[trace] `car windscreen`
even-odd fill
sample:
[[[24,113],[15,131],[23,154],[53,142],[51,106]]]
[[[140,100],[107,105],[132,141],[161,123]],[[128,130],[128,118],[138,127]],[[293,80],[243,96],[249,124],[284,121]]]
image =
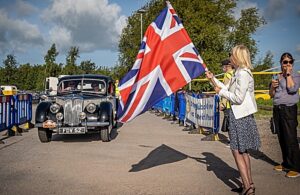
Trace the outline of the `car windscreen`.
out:
[[[68,79],[61,81],[58,85],[58,93],[63,93],[82,92],[98,94],[106,94],[106,85],[104,80],[96,79],[90,79],[85,78],[81,79]]]

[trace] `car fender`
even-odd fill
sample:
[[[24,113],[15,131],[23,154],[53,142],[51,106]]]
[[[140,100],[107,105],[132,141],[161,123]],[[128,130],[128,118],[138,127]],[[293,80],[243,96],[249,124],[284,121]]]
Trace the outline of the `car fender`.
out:
[[[35,119],[36,123],[41,123],[45,121],[50,107],[51,106],[51,102],[43,102],[39,103],[39,104],[36,109],[36,114]]]
[[[111,117],[112,113],[112,104],[109,102],[101,102],[99,108],[99,118],[100,122],[110,122],[111,124],[112,120],[111,122],[112,115]]]

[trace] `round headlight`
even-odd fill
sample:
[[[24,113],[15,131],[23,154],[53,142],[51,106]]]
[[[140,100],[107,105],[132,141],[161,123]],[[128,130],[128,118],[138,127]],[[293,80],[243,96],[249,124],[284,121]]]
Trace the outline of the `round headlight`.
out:
[[[58,120],[62,120],[63,118],[63,114],[60,112],[56,114],[56,119]]]
[[[86,113],[85,112],[81,112],[79,115],[79,118],[82,120],[86,118]]]
[[[55,114],[56,113],[60,110],[60,105],[56,103],[52,104],[50,107],[50,111]]]
[[[96,110],[96,105],[93,103],[91,103],[87,105],[86,108],[87,112],[92,113],[94,113]]]

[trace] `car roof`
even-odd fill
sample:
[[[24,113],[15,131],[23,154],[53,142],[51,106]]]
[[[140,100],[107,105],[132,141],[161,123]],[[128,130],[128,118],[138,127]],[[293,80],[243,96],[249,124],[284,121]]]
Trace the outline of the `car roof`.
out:
[[[84,78],[91,79],[101,79],[107,81],[105,82],[112,81],[114,80],[111,77],[103,75],[93,74],[82,74],[80,75],[71,75],[65,76],[59,79],[59,82],[66,80],[73,79],[80,79]]]

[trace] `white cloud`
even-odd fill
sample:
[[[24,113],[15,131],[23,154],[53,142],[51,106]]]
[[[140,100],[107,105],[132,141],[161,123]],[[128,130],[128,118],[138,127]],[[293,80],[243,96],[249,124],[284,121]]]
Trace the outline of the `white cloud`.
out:
[[[65,51],[71,47],[69,46],[78,46],[81,52],[87,52],[104,49],[116,50],[120,34],[123,28],[126,24],[126,17],[121,15],[120,14],[121,8],[116,4],[109,4],[107,0],[53,0],[53,4],[43,12],[43,20],[53,23],[53,27],[50,31],[50,42],[56,43],[57,47],[61,50]]]
[[[288,5],[288,1],[286,0],[268,0],[267,6],[266,7],[264,11],[266,19],[271,20],[269,21],[275,20],[281,17],[284,11],[284,8]]]
[[[241,11],[245,9],[256,7],[257,7],[259,6],[255,3],[247,1],[238,1],[236,8],[232,11],[234,11],[234,15],[235,19],[239,19],[241,16]]]
[[[72,39],[71,34],[69,30],[63,27],[61,27],[55,26],[55,27],[51,29],[49,33],[52,41],[55,43],[58,43],[55,45],[63,47],[65,45],[72,45]]]
[[[34,14],[38,11],[38,8],[37,8],[30,4],[22,0],[17,0],[15,6],[14,4],[13,9],[15,9],[17,14],[20,16],[28,16]]]
[[[18,52],[23,52],[25,51],[32,46],[41,45],[43,44],[43,39],[41,34],[37,26],[30,23],[25,20],[13,19],[9,18],[6,12],[5,11],[0,9],[0,53],[3,54],[7,52],[15,51]]]

